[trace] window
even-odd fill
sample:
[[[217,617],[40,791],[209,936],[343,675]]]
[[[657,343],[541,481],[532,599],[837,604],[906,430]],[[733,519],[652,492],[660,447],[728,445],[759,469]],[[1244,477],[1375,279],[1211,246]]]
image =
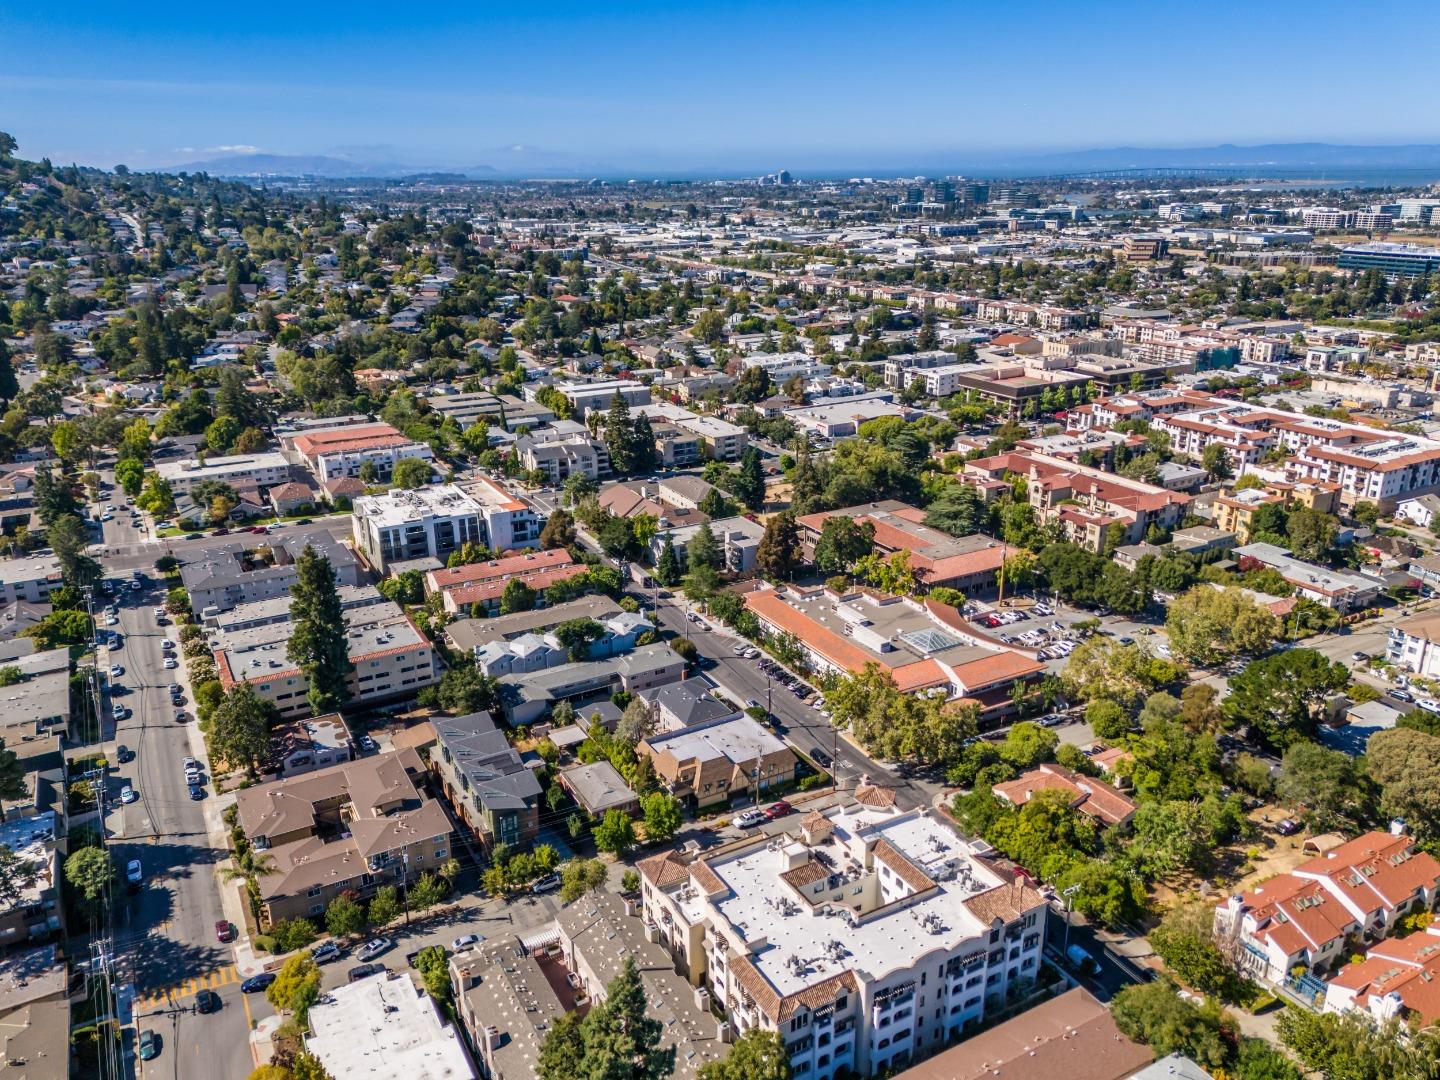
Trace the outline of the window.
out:
[[[790,1031],[796,1031],[800,1030],[808,1025],[810,1018],[810,1013],[805,1013],[793,1018],[790,1022]]]
[[[316,915],[321,915],[324,911],[324,905],[320,904],[314,904],[309,909],[309,914],[313,916]]]

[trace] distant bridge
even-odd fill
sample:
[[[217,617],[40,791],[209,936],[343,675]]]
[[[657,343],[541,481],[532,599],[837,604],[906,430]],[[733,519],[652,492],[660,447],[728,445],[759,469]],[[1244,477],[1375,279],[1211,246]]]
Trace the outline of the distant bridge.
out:
[[[1164,179],[1185,178],[1250,178],[1276,175],[1281,172],[1296,172],[1294,168],[1284,169],[1255,165],[1247,166],[1205,167],[1138,167],[1057,173],[1015,177],[1018,181],[1101,180]]]

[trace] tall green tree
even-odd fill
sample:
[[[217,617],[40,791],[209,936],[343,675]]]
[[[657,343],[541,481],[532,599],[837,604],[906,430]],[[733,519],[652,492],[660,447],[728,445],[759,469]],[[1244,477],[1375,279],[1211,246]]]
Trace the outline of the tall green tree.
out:
[[[748,510],[757,511],[763,508],[765,500],[765,478],[759,450],[753,446],[748,446],[742,456],[737,472],[731,480],[730,490]]]
[[[291,613],[293,632],[287,647],[287,658],[300,665],[309,683],[308,701],[314,714],[332,712],[349,699],[347,677],[350,670],[346,618],[338,596],[335,571],[329,560],[308,544],[296,561],[297,579],[292,589]]]
[[[679,557],[675,548],[672,535],[667,531],[663,541],[661,553],[656,563],[656,578],[660,584],[666,587],[672,587],[679,583],[682,573]]]
[[[617,391],[612,398],[604,426],[604,441],[611,460],[612,470],[618,475],[629,475],[635,470],[636,462],[634,428],[629,405],[621,394]]]
[[[541,1080],[661,1080],[674,1070],[675,1047],[661,1048],[663,1024],[652,1016],[633,956],[626,956],[621,972],[608,984],[603,1001],[593,1007],[583,1020],[557,1023],[546,1036],[538,1063]]]
[[[261,698],[249,684],[245,682],[225,696],[212,714],[210,734],[212,747],[231,766],[243,766],[253,777],[269,753],[270,732],[279,714],[273,704]]]
[[[756,1027],[748,1030],[733,1044],[728,1054],[722,1060],[705,1064],[699,1072],[699,1080],[790,1080],[793,1075],[789,1062],[789,1054],[779,1033]]]
[[[774,515],[767,521],[764,534],[757,549],[757,564],[762,573],[776,579],[789,579],[800,557],[799,529],[794,513],[788,510]]]
[[[874,546],[874,526],[869,522],[862,522],[846,516],[831,516],[825,520],[815,546],[814,557],[816,567],[828,574],[850,574],[860,560],[871,554]]]

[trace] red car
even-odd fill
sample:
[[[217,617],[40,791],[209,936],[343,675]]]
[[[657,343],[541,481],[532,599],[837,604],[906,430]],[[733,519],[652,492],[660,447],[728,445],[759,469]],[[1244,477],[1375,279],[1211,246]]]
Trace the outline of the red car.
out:
[[[221,943],[228,943],[234,940],[236,936],[236,931],[234,925],[227,920],[221,920],[216,922],[215,929],[217,940]]]
[[[767,818],[773,820],[786,815],[792,812],[793,808],[786,800],[779,800],[770,806],[764,811]]]

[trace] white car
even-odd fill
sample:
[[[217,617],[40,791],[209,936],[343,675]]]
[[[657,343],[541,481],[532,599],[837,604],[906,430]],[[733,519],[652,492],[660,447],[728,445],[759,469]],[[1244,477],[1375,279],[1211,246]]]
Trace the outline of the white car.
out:
[[[732,824],[738,828],[749,828],[760,824],[767,819],[761,810],[751,808],[739,814],[733,819]]]
[[[482,935],[473,933],[458,937],[451,942],[451,952],[461,952],[467,949],[484,942],[487,939]]]
[[[157,607],[153,609],[153,614],[155,618],[159,619],[164,617],[166,613],[164,607]]]
[[[1440,702],[1433,699],[1421,698],[1417,698],[1415,704],[1420,708],[1435,714],[1440,714]]]
[[[104,621],[105,626],[114,626],[119,624],[120,621],[117,615],[107,615]]]
[[[123,666],[116,664],[118,665],[112,665],[109,673],[112,678],[118,678],[124,675],[124,670]]]
[[[175,644],[172,640],[168,639],[162,639],[161,643],[162,650],[169,651],[175,649]]]
[[[173,657],[166,656],[163,662],[163,667],[166,669],[173,669],[178,667],[178,661]]]
[[[132,804],[138,800],[138,795],[130,784],[126,784],[120,789],[119,798],[120,803],[125,804]]]

